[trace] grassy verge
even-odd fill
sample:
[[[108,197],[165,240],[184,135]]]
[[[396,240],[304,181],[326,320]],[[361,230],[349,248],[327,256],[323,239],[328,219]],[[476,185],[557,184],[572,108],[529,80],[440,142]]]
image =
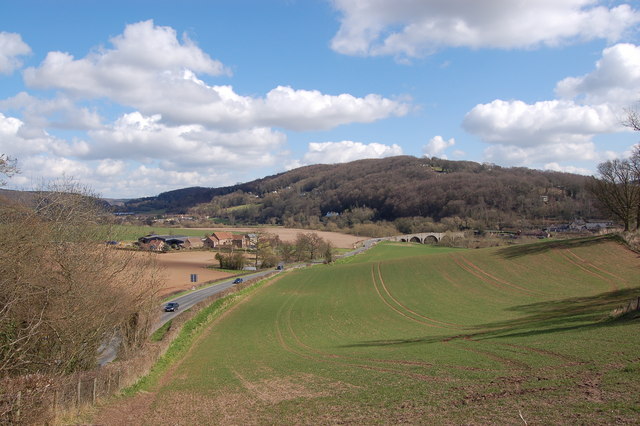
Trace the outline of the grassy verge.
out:
[[[140,391],[146,390],[155,384],[162,373],[175,361],[181,358],[188,350],[194,341],[206,326],[221,315],[224,311],[233,306],[246,297],[254,291],[261,287],[272,278],[270,277],[261,280],[235,293],[229,295],[217,300],[198,312],[195,316],[184,324],[178,335],[169,347],[165,353],[158,361],[151,370],[149,374],[141,378],[138,382],[122,391],[123,395],[128,396],[132,395]],[[152,339],[157,338],[161,339],[164,334],[168,331],[169,326],[165,329],[166,324],[152,335]]]
[[[164,337],[167,333],[171,327],[172,321],[171,319],[164,324],[150,336],[150,340],[154,342],[157,342],[162,341]]]

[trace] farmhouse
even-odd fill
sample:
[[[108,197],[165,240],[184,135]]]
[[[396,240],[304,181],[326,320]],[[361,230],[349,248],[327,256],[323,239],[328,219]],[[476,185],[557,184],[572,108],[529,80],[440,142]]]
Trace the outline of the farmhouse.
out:
[[[229,246],[233,245],[233,234],[229,232],[223,231],[213,233],[209,236],[205,238],[204,242],[204,246],[208,248],[214,248],[222,246]]]
[[[248,245],[248,238],[244,235],[233,235],[232,240],[232,245],[237,248],[246,248]]]
[[[143,250],[154,251],[163,251],[167,247],[167,243],[163,240],[158,238],[151,238],[143,240],[142,242],[140,238],[138,242],[138,247]]]
[[[197,237],[187,237],[184,242],[183,241],[182,247],[187,248],[200,248],[204,246],[203,240],[201,238]]]

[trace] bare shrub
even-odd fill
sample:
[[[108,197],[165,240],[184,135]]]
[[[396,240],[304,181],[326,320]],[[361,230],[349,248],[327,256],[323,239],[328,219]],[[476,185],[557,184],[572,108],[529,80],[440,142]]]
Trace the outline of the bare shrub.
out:
[[[97,360],[98,348],[116,332],[122,335],[123,355],[144,341],[157,314],[157,301],[155,297],[159,284],[151,258],[142,259],[128,252],[117,251],[105,244],[111,232],[103,206],[97,198],[80,186],[66,182],[52,187],[37,194],[31,207],[5,201],[0,206],[0,376],[35,373],[63,374],[95,367]]]

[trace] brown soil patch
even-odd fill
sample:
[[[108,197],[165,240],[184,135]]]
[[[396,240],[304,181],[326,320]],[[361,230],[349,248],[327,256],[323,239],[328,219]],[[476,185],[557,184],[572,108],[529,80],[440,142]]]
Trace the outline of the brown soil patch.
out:
[[[160,274],[163,284],[159,296],[164,297],[182,291],[194,288],[194,284],[198,287],[210,281],[227,278],[233,276],[234,274],[206,268],[209,266],[218,266],[218,262],[214,257],[216,253],[208,251],[182,251],[159,254],[154,254],[161,270]],[[190,279],[191,274],[197,274],[197,283],[192,283]]]
[[[287,378],[288,377],[266,379],[256,382],[251,382],[244,378],[236,370],[234,372],[237,378],[248,391],[258,399],[269,404],[274,404],[283,401],[298,398],[315,398],[330,395],[328,390],[321,391],[322,386],[317,386],[318,384],[313,375],[306,374],[299,377]],[[316,390],[311,389],[316,387]]]

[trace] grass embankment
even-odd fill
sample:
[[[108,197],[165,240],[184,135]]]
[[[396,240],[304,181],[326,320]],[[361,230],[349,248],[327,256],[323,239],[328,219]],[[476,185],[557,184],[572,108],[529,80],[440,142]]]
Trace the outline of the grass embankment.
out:
[[[599,238],[479,250],[446,250],[416,245],[382,244],[366,253],[336,265],[323,265],[289,273],[271,286],[265,287],[210,329],[188,353],[183,349],[177,368],[158,385],[143,417],[150,425],[179,413],[181,421],[189,423],[329,423],[333,422],[380,423],[522,423],[522,418],[531,423],[634,423],[640,418],[640,381],[636,380],[640,371],[640,320],[633,314],[612,320],[608,313],[640,295],[640,262],[638,255],[612,239]]]
[[[172,341],[170,346],[148,375],[144,377],[134,385],[122,391],[126,395],[132,395],[141,390],[145,390],[154,384],[162,373],[185,354],[205,327],[217,318],[228,309],[233,306],[249,294],[262,286],[273,278],[266,278],[252,284],[241,290],[217,300],[197,313],[194,317],[186,322],[182,327],[177,337]],[[171,325],[172,321],[168,321],[151,336],[151,341],[159,341],[164,337]]]

